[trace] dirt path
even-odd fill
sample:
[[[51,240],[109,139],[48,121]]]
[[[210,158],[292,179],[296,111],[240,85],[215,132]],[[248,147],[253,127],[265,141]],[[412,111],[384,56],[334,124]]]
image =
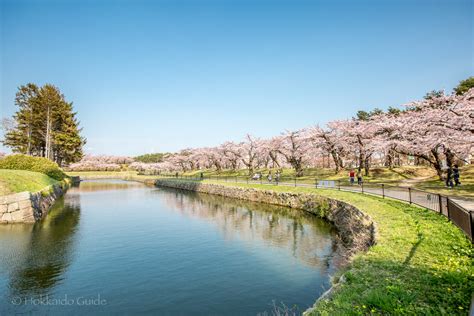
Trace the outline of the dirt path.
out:
[[[433,177],[431,176],[427,176],[423,177],[420,177],[408,179],[403,179],[405,180],[400,181],[399,186],[402,187],[412,187],[418,183],[422,182],[431,178]]]

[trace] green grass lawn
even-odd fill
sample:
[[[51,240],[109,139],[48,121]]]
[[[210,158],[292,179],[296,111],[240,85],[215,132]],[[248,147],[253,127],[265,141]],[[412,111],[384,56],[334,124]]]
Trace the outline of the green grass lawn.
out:
[[[316,306],[315,314],[332,315],[392,314],[418,314],[422,315],[441,314],[452,315],[456,314],[467,315],[474,285],[473,246],[460,230],[445,218],[431,211],[388,199],[354,193],[310,188],[273,186],[253,184],[235,184],[215,182],[217,184],[278,191],[312,193],[344,201],[353,205],[372,217],[377,226],[377,243],[366,252],[356,255],[349,266],[339,273],[344,273],[347,281],[340,284],[332,300],[324,301]],[[214,182],[205,180],[208,184]]]
[[[53,179],[42,173],[35,172],[22,170],[12,170],[0,169],[0,195],[5,195],[20,192],[26,191],[35,192],[39,191],[50,185],[56,184],[58,181]]]

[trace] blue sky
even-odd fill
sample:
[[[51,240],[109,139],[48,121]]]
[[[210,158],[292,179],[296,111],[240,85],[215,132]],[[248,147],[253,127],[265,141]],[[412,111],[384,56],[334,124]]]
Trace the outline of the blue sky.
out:
[[[349,118],[359,109],[385,108],[419,98],[431,89],[445,89],[449,91],[461,80],[474,74],[473,27],[474,15],[472,1],[415,1],[174,1],[44,1],[0,0],[1,55],[0,68],[0,104],[2,117],[10,116],[15,112],[14,97],[17,87],[28,82],[56,84],[73,103],[88,141],[86,151],[90,153],[132,155],[157,151],[173,151],[181,148],[216,145],[227,140],[239,140],[247,133],[262,137],[276,135],[286,129],[295,129],[340,118]]]

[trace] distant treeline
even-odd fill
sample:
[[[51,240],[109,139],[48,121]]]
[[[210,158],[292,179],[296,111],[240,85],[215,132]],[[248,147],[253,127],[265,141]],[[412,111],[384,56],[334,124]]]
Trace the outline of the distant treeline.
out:
[[[134,157],[134,160],[139,162],[148,163],[158,163],[163,161],[164,159],[165,158],[171,154],[168,153],[154,153],[150,154],[146,154]]]

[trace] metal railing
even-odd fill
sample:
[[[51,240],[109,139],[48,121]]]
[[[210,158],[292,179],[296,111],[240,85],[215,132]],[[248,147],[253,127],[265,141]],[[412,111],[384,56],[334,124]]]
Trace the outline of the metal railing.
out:
[[[159,177],[196,181],[209,180],[238,183],[287,186],[327,189],[354,192],[379,196],[383,198],[391,198],[420,206],[436,212],[446,217],[462,230],[469,239],[474,243],[474,211],[468,210],[457,203],[450,197],[409,187],[402,187],[381,183],[358,183],[351,184],[347,181],[302,178],[304,179],[285,177],[271,179],[262,177],[256,178],[241,176],[187,176],[179,175],[159,175]]]

